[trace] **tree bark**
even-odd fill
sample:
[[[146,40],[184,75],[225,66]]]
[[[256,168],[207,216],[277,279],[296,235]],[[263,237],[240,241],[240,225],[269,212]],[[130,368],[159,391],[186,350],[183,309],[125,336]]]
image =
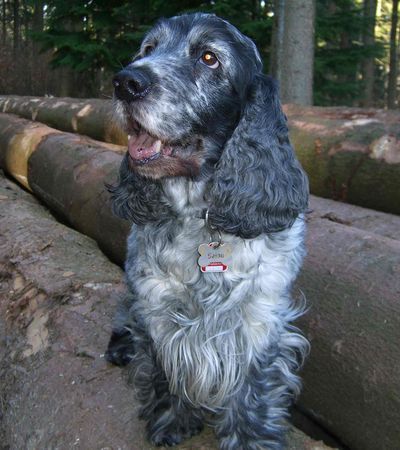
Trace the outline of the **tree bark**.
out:
[[[376,20],[377,0],[364,0],[364,19],[367,20],[367,25],[364,31],[363,40],[364,47],[371,48],[375,43],[375,26]],[[374,102],[374,83],[375,61],[375,57],[368,57],[363,64],[363,75],[364,87],[363,106],[368,107],[372,106]]]
[[[277,10],[278,14],[284,13],[283,22],[279,15],[277,19],[278,23],[276,31],[278,37],[276,41],[278,54],[274,61],[277,65],[276,71],[281,88],[281,96],[284,103],[288,102],[303,105],[312,105],[313,101],[313,74],[314,52],[314,32],[315,10],[315,0],[298,0],[295,5],[291,2],[286,0],[282,2],[278,2]],[[279,40],[282,35],[282,41]]]
[[[127,135],[118,127],[113,119],[113,113],[112,104],[109,100],[91,99],[78,99],[66,98],[46,97],[0,96],[0,112],[12,113],[31,120],[41,122],[59,130],[72,132],[86,135],[101,141],[122,145],[127,145]]]
[[[383,237],[389,238],[400,242],[400,216],[394,215],[356,206],[311,195],[309,205],[312,217],[324,219],[370,233]]]
[[[44,196],[46,202],[68,221],[72,223],[83,232],[99,239],[100,235],[94,235],[95,224],[105,220],[109,206],[107,196],[98,198],[96,193],[103,190],[105,182],[112,183],[117,177],[117,167],[126,148],[92,140],[82,136],[61,132],[36,122],[32,122],[6,114],[0,114],[0,166],[15,178],[28,189],[36,191],[39,197]],[[326,219],[394,239],[400,240],[400,218],[376,211],[372,211],[346,204],[316,197],[312,197],[310,208]],[[310,154],[311,158],[318,158],[320,149],[317,142],[316,153]],[[80,206],[82,202],[86,205],[86,220]],[[304,108],[292,107],[293,122],[298,120],[293,114],[294,109],[304,110]],[[124,230],[116,229],[114,235],[122,234]],[[86,170],[86,176],[82,178],[78,175]],[[96,197],[95,203],[89,202],[90,197]],[[116,225],[108,224],[109,229]],[[396,114],[391,120],[398,119]],[[80,182],[85,183],[85,187],[81,186]],[[68,170],[71,166],[75,170]],[[39,148],[40,152],[34,154]],[[318,117],[322,118],[321,112]]]
[[[309,177],[311,192],[316,195],[390,213],[400,214],[400,116],[399,112],[372,109],[342,108],[344,107],[330,108],[317,107],[309,108],[287,105],[283,107],[289,119],[290,136],[298,157]]]
[[[7,13],[6,0],[2,0],[2,42],[4,47],[6,45],[7,35]]]
[[[42,91],[42,95],[46,93],[46,86],[47,70],[44,70],[44,66],[43,55],[40,54],[41,44],[36,40],[36,36],[33,36],[32,41],[32,50],[30,55],[31,61],[31,92],[38,92]],[[43,31],[44,23],[44,0],[35,0],[34,6],[32,24],[32,30],[34,34],[40,33]]]
[[[13,0],[13,47],[14,55],[16,58],[20,45],[20,17],[19,4],[19,0]]]
[[[67,66],[62,66],[58,68],[60,81],[56,95],[62,97],[74,97],[76,91],[80,91],[81,87],[77,80],[79,78],[79,74],[72,69],[71,67]],[[81,17],[82,22],[80,24],[76,18],[71,18],[64,20],[64,30],[70,32],[79,31],[83,25],[83,17]]]
[[[29,122],[16,117],[0,114],[0,167],[12,175],[22,184],[41,198],[67,222],[80,231],[99,240],[105,228],[114,236],[112,245],[104,249],[113,260],[117,258],[116,254],[125,254],[125,240],[120,236],[125,236],[129,226],[128,222],[121,221],[110,214],[111,208],[108,194],[104,184],[116,182],[118,169],[124,150],[119,147],[99,142],[76,134],[62,133],[41,124]],[[72,187],[73,178],[81,188]],[[91,167],[87,165],[89,158],[92,162]]]
[[[44,4],[45,4],[44,0],[36,0],[34,3],[33,19],[32,28],[34,32],[39,32],[43,31],[44,21]]]
[[[386,422],[393,420],[392,425],[400,420],[400,380],[396,373],[398,372],[400,328],[399,316],[400,280],[398,268],[400,263],[400,242],[358,230],[344,224],[336,223],[329,219],[311,217],[309,221],[307,246],[308,255],[296,285],[305,294],[310,310],[299,322],[299,326],[311,341],[311,356],[303,372],[304,390],[299,403],[302,410],[310,413],[318,423],[322,424],[348,447],[357,450],[396,449],[400,440],[400,430]],[[389,386],[388,381],[395,378],[397,387]],[[383,410],[386,417],[384,421],[380,415]]]
[[[397,46],[398,48],[397,41],[398,13],[399,0],[392,0],[392,17],[391,21],[390,44],[390,52],[389,75],[388,80],[387,103],[387,107],[390,109],[395,109],[397,102],[397,77],[398,69]]]
[[[281,74],[282,66],[282,51],[283,47],[284,27],[284,17],[285,4],[286,0],[275,0],[274,5],[274,18],[272,36],[271,49],[270,72],[272,76],[278,80],[281,80],[282,76]]]

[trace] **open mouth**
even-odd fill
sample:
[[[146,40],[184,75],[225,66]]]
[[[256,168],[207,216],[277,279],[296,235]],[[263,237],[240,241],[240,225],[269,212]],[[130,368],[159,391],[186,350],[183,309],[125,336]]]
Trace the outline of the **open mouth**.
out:
[[[128,151],[130,158],[134,164],[143,165],[147,164],[160,158],[161,157],[172,156],[172,147],[166,143],[157,138],[152,136],[136,123],[134,125],[135,134],[128,134]]]
[[[195,177],[200,173],[200,168],[203,161],[204,150],[200,138],[187,140],[171,141],[155,135],[150,132],[130,115],[126,118],[125,126],[128,136],[128,161],[130,169],[146,177],[158,179],[165,177],[174,177],[178,176]]]

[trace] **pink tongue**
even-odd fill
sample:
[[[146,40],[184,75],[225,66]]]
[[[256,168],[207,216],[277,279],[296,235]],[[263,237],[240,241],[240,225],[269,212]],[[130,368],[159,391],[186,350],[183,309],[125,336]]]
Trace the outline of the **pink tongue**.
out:
[[[157,141],[145,133],[142,133],[137,136],[130,136],[128,140],[128,151],[132,159],[137,160],[142,160],[150,158],[158,152],[155,144]]]

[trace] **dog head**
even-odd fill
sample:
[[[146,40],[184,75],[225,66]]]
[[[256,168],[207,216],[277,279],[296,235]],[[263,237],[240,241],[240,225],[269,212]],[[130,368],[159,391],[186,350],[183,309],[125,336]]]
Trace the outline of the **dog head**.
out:
[[[128,152],[131,169],[146,177],[159,178],[166,176],[197,176],[204,163],[216,159],[220,150],[239,120],[250,84],[255,74],[261,72],[261,61],[254,43],[226,21],[210,14],[191,14],[160,21],[146,36],[134,61],[117,74],[113,81],[115,92],[115,110],[119,121],[129,135]]]
[[[269,77],[263,76],[261,59],[253,42],[224,20],[212,15],[198,13],[179,16],[160,21],[145,38],[137,58],[114,77],[116,114],[129,136],[128,151],[120,171],[120,185],[114,189],[114,209],[119,215],[139,223],[158,220],[171,215],[172,210],[162,199],[162,178],[180,176],[207,180],[207,189],[204,195],[208,205],[210,223],[221,230],[247,238],[288,228],[308,206],[308,181],[289,143],[286,119],[281,109],[276,83]]]

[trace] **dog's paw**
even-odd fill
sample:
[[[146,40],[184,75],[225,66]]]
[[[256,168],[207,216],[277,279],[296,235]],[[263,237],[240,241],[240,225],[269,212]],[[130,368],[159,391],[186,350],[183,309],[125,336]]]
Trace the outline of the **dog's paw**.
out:
[[[109,362],[115,365],[122,366],[126,366],[133,359],[134,355],[134,348],[130,331],[113,331],[109,342],[107,350],[105,354],[105,359]]]
[[[201,421],[196,421],[191,423],[189,427],[182,427],[180,424],[172,423],[167,427],[154,431],[150,434],[149,439],[153,445],[158,446],[164,446],[169,447],[174,446],[179,444],[186,439],[187,439],[200,433],[203,429],[203,425]]]
[[[157,433],[152,436],[151,436],[150,440],[153,445],[158,446],[162,446],[169,447],[174,446],[179,444],[183,441],[185,437],[182,434],[178,433],[169,433],[167,429]]]

